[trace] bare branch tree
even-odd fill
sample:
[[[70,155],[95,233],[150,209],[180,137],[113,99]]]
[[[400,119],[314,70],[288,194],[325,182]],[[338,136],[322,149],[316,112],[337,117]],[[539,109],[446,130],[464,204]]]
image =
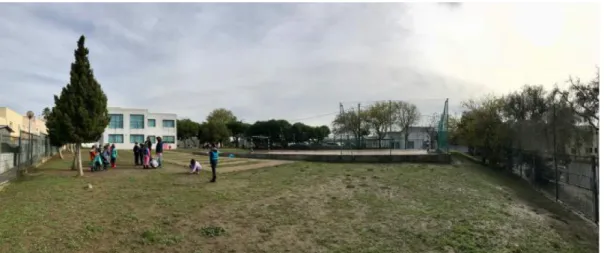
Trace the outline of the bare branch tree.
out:
[[[394,105],[396,115],[395,116],[395,123],[399,126],[401,130],[404,135],[404,139],[405,147],[408,140],[409,132],[410,127],[418,121],[421,116],[418,109],[416,105],[402,101],[397,103]]]

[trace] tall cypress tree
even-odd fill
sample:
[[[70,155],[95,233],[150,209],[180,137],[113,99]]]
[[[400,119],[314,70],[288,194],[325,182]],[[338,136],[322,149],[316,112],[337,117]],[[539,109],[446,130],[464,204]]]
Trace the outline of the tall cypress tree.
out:
[[[84,46],[85,38],[83,34],[78,41],[75,53],[75,62],[71,64],[70,81],[62,90],[60,96],[55,96],[55,104],[50,115],[48,125],[50,135],[54,135],[49,138],[55,144],[75,143],[76,147],[76,154],[73,158],[80,177],[83,173],[80,151],[82,143],[95,142],[101,138],[102,134],[109,123],[109,119],[107,107],[107,98],[100,85],[94,77],[88,58],[89,50]]]

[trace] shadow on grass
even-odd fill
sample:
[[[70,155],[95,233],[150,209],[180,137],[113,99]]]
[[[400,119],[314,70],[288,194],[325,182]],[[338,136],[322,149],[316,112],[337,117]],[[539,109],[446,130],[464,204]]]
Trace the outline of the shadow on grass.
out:
[[[547,219],[549,227],[557,231],[563,237],[581,242],[584,246],[595,252],[598,250],[597,245],[592,242],[598,242],[598,230],[597,225],[584,219],[538,191],[527,181],[517,176],[503,171],[500,171],[475,163],[480,162],[468,157],[458,154],[454,156],[454,161],[460,163],[469,168],[480,171],[486,178],[489,181],[497,185],[507,186],[511,193],[501,192],[509,199],[517,199],[525,204],[535,213],[541,215],[545,214],[551,219]]]

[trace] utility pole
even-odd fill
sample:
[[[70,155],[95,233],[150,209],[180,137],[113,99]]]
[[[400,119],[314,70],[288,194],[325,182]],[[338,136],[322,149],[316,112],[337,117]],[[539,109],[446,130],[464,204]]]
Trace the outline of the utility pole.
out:
[[[555,170],[555,180],[556,186],[555,190],[556,196],[556,201],[560,200],[559,199],[559,176],[557,160],[556,154],[557,148],[557,141],[556,134],[557,136],[556,129],[556,103],[554,100],[553,107],[553,120],[552,124],[553,128],[553,155],[553,159]]]
[[[362,137],[361,130],[361,123],[362,125],[361,118],[361,105],[359,102],[357,108],[358,109],[358,113],[357,118],[358,122],[357,128],[358,126],[357,132],[358,130],[358,137],[357,142],[358,140],[357,149],[359,149],[361,148],[361,135]]]
[[[392,104],[390,99],[389,102],[389,134],[388,132],[389,140],[389,150],[391,156],[392,154],[392,149],[393,144],[391,134],[392,136]]]

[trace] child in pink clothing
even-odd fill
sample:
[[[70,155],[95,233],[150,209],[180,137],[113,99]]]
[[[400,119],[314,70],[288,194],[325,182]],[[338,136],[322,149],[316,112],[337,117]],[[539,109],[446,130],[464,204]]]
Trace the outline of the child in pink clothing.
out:
[[[147,169],[150,168],[150,158],[151,152],[147,146],[143,146],[141,143],[141,145],[143,149],[143,168]]]

